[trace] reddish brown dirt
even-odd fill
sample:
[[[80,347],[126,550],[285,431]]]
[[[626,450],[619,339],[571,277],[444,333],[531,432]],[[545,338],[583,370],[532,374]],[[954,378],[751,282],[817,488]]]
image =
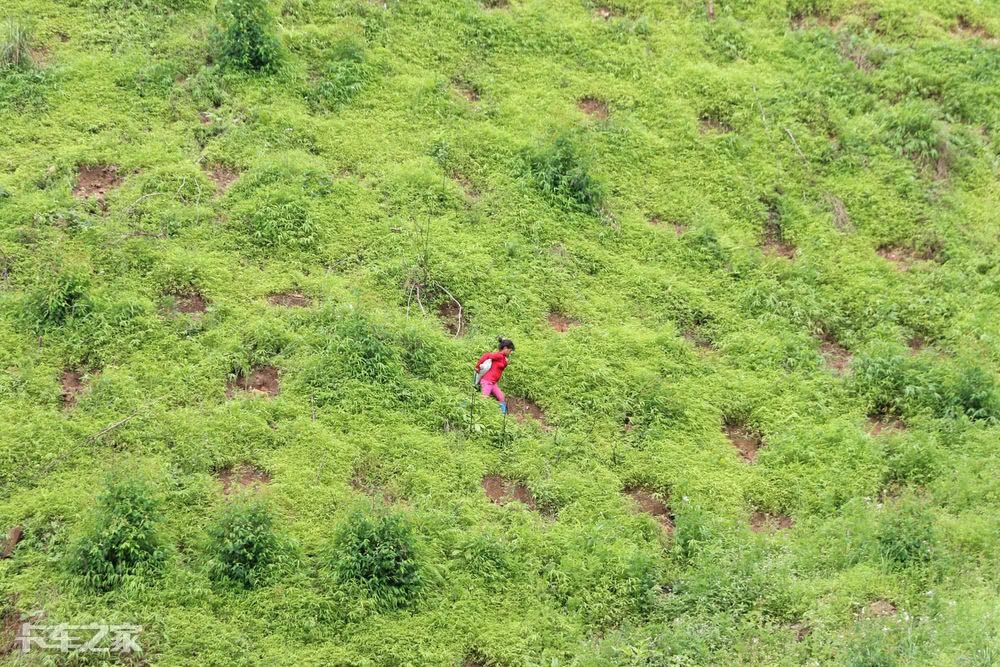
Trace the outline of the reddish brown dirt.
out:
[[[553,312],[548,315],[547,320],[550,326],[555,330],[559,332],[565,332],[574,327],[579,326],[580,322],[576,319],[559,312]]]
[[[481,481],[481,485],[488,498],[495,504],[504,505],[511,501],[519,501],[533,510],[537,508],[536,500],[528,488],[520,482],[496,475],[485,475]]]
[[[14,550],[23,537],[23,528],[20,526],[14,526],[9,532],[3,547],[0,551],[0,560],[9,558],[13,555]]]
[[[459,184],[463,191],[468,202],[474,203],[479,200],[481,194],[479,190],[471,180],[463,174],[459,173],[453,174],[453,179]]]
[[[727,421],[723,427],[723,432],[733,445],[747,462],[751,463],[755,460],[758,451],[763,445],[760,435],[756,433],[741,423],[731,422]]]
[[[456,302],[449,299],[441,304],[437,310],[438,316],[447,331],[454,336],[460,336],[465,335],[468,323],[464,312]]]
[[[607,6],[599,6],[594,9],[595,16],[604,20],[608,21],[613,17],[618,15],[618,12],[612,8]]]
[[[902,431],[906,429],[905,423],[897,417],[888,415],[868,417],[868,430],[871,435],[876,436],[885,433],[890,433]]]
[[[473,104],[480,102],[481,98],[480,92],[476,88],[475,86],[463,81],[455,81],[454,86],[457,92],[469,102]]]
[[[825,334],[821,340],[820,351],[826,362],[828,368],[832,370],[838,375],[843,375],[848,371],[852,358],[852,354],[829,334]]]
[[[631,415],[626,414],[623,419],[623,428],[624,432],[628,433],[633,430],[634,426]]]
[[[633,486],[625,488],[624,493],[632,498],[638,511],[648,514],[654,518],[667,533],[672,533],[674,529],[673,515],[668,505],[655,496],[654,492],[649,489],[644,487]]]
[[[794,527],[794,520],[789,516],[781,514],[775,514],[759,511],[755,511],[751,514],[750,521],[750,526],[752,531],[757,532],[774,532],[778,530],[786,530]]]
[[[256,490],[269,484],[273,478],[267,472],[250,464],[245,463],[237,466],[226,468],[219,471],[216,476],[223,486],[223,493],[228,496],[244,488],[252,487]]]
[[[268,303],[273,306],[296,307],[308,307],[312,304],[312,300],[308,297],[300,293],[288,292],[284,293],[277,293],[269,295],[268,299]]]
[[[897,607],[888,601],[883,599],[879,599],[872,602],[861,610],[860,615],[862,618],[883,617],[894,616],[897,612]]]
[[[681,335],[690,343],[700,350],[711,350],[715,349],[711,340],[704,332],[697,328],[692,327],[684,330]]]
[[[507,9],[509,6],[508,0],[482,0],[482,6],[486,9]]]
[[[275,367],[271,366],[255,367],[249,375],[238,375],[227,383],[226,392],[226,397],[232,399],[235,395],[237,390],[247,391],[272,396],[278,395],[280,387],[280,371]]]
[[[535,420],[542,426],[543,430],[549,430],[543,410],[536,404],[528,399],[517,397],[507,397],[507,401],[509,414],[515,418],[519,423],[523,423],[529,419]]]
[[[768,216],[768,220],[763,229],[762,238],[762,247],[765,253],[774,256],[780,256],[793,260],[797,253],[796,247],[785,240],[783,231],[780,225],[778,212],[771,207]]]
[[[727,123],[720,119],[708,116],[703,116],[699,118],[699,129],[702,134],[721,133],[729,133],[733,131],[732,127]]]
[[[86,386],[83,379],[86,373],[83,371],[67,369],[63,372],[61,380],[62,392],[61,392],[63,407],[66,409],[70,409],[75,406],[79,394],[85,390]]]
[[[952,34],[965,38],[981,39],[994,44],[999,41],[988,29],[981,25],[973,22],[965,15],[959,15],[956,23],[952,29]]]
[[[926,346],[926,342],[922,336],[916,335],[908,340],[908,345],[912,353],[917,353],[923,350]]]
[[[789,627],[794,633],[796,641],[799,642],[803,641],[811,634],[812,630],[808,625],[801,623],[795,623]]]
[[[609,116],[609,108],[606,102],[596,97],[589,96],[579,99],[577,105],[579,110],[588,115],[605,121]]]
[[[898,270],[904,271],[909,269],[915,262],[920,261],[932,260],[935,256],[935,250],[919,251],[909,248],[889,244],[885,244],[876,248],[876,253],[883,258],[895,265]]]
[[[72,192],[74,197],[81,198],[94,198],[103,201],[107,193],[121,185],[123,179],[118,173],[118,167],[114,165],[83,165],[78,168],[77,182]]]
[[[0,606],[2,613],[0,617],[0,658],[12,655],[16,648],[17,644],[16,640],[21,623],[20,614],[14,605],[16,604],[16,598],[10,598],[7,602]]]
[[[225,165],[219,164],[211,164],[204,167],[206,174],[215,185],[219,193],[225,193],[240,175],[238,171]]]
[[[207,302],[203,296],[196,292],[189,292],[185,293],[173,293],[169,295],[174,299],[173,311],[188,314],[200,314],[205,312],[207,307]]]

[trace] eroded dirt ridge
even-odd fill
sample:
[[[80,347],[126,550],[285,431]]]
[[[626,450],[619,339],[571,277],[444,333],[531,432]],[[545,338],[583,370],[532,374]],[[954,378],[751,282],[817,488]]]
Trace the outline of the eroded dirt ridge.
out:
[[[227,398],[234,398],[238,390],[269,396],[277,396],[280,389],[280,371],[274,366],[260,366],[252,369],[249,374],[238,373],[227,383],[226,394]]]
[[[272,480],[271,474],[249,463],[244,463],[235,466],[224,468],[217,472],[216,477],[222,483],[224,495],[230,495],[244,488],[251,488],[258,490],[270,484]]]
[[[517,501],[522,503],[533,510],[537,509],[537,503],[531,491],[521,482],[497,475],[485,475],[480,482],[486,496],[495,504],[504,505],[512,501]]]
[[[650,488],[639,486],[629,486],[624,489],[624,494],[630,497],[637,511],[648,514],[654,518],[667,533],[672,533],[674,529],[674,517],[668,505],[662,500]]]

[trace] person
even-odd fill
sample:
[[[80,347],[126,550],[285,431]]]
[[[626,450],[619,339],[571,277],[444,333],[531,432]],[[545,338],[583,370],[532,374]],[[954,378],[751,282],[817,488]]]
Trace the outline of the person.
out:
[[[513,341],[500,337],[498,341],[498,352],[489,352],[481,356],[475,367],[476,373],[476,385],[480,386],[483,396],[492,396],[499,402],[501,413],[506,415],[508,410],[505,397],[498,385],[499,380],[508,364],[508,358],[515,348]]]

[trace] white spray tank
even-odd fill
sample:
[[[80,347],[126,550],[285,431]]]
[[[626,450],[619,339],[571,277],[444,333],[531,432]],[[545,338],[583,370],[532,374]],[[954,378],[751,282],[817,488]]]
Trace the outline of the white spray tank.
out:
[[[492,359],[486,359],[481,365],[479,371],[475,374],[474,385],[479,387],[482,379],[492,366]]]

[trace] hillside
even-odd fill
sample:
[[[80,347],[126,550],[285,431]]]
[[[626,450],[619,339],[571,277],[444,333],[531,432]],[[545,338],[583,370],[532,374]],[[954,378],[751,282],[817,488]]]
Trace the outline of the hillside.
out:
[[[0,612],[0,664],[290,665],[994,665],[1000,656],[1000,8],[998,0],[272,0],[12,0],[0,6],[0,504]],[[141,625],[142,655],[67,655],[54,648],[20,655],[13,642],[21,623]],[[474,363],[501,335],[517,344],[501,383],[511,414],[471,387]]]

